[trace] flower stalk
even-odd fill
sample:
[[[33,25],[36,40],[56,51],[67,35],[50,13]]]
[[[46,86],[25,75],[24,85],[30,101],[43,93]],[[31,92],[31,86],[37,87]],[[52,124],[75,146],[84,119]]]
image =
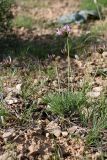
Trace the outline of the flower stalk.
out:
[[[70,53],[69,40],[69,34],[71,33],[71,29],[69,25],[66,25],[61,28],[60,29],[58,28],[56,33],[58,37],[59,36],[63,36],[61,37],[66,38],[66,42],[65,46],[67,51],[67,62],[68,64],[67,65],[68,69],[67,73],[68,71],[67,75],[68,74],[67,76],[68,80],[68,94],[70,90]]]

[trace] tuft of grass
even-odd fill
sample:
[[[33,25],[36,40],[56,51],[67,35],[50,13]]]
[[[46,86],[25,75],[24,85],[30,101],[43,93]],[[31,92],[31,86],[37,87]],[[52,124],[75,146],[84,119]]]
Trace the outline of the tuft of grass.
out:
[[[0,123],[4,124],[2,123],[4,123],[4,118],[8,113],[4,106],[3,101],[3,91],[2,80],[0,78]]]
[[[83,55],[83,54],[85,50],[88,54],[87,50],[88,51],[90,52],[91,51],[91,47],[93,44],[97,44],[98,43],[96,39],[96,34],[92,33],[86,33],[88,34],[83,34],[80,36],[76,37],[72,37],[70,41],[69,40],[70,50],[70,56],[74,56],[76,54],[80,56]]]
[[[101,145],[102,141],[101,139],[103,130],[107,128],[107,98],[105,94],[103,92],[102,94],[99,98],[95,99],[92,98],[92,99],[86,96],[88,91],[89,91],[91,86],[83,86],[83,89],[79,91],[75,91],[73,92],[69,91],[58,93],[52,93],[45,97],[44,96],[44,101],[47,105],[47,111],[49,111],[58,116],[66,118],[71,117],[75,115],[75,116],[77,115],[79,119],[83,126],[85,126],[88,128],[88,132],[86,136],[86,144],[89,146],[94,146]]]
[[[31,29],[34,23],[32,18],[27,16],[22,15],[24,16],[19,15],[16,17],[15,18],[13,21],[13,26],[21,28],[19,27],[23,27],[26,28]]]
[[[95,4],[94,1],[95,0],[82,0],[81,4],[80,8],[81,6],[81,9],[85,9],[96,10],[97,9]],[[107,0],[97,0],[99,8],[100,7],[101,8],[107,6]]]
[[[36,86],[33,84],[32,83],[31,78],[27,77],[25,77],[29,79],[26,79],[22,80],[24,81],[22,85],[21,92],[21,96],[23,99],[25,103],[30,100],[31,100],[36,91]]]
[[[0,114],[1,120],[3,116],[4,118],[7,114],[8,116],[8,113],[6,109],[4,107],[2,103],[0,103]]]
[[[52,156],[52,160],[58,160],[62,159],[63,155],[62,154],[62,150],[60,146],[59,146],[53,136],[54,148],[54,152]]]
[[[46,75],[51,79],[55,77],[55,69],[52,67],[48,67],[48,68],[44,70],[45,75]]]
[[[91,108],[93,109],[92,113],[90,117],[90,121],[92,122],[92,126],[86,138],[86,143],[89,145],[94,145],[94,146],[100,143],[101,143],[101,132],[105,129],[107,128],[107,97],[103,96],[101,96],[100,99],[95,102],[94,101],[92,105],[91,103]]]
[[[107,32],[107,21],[101,21],[103,22],[98,22],[93,26],[92,26],[90,30],[92,34],[93,33],[97,35],[103,34]]]
[[[23,112],[21,114],[19,118],[19,123],[20,121],[21,125],[26,124],[28,124],[32,121],[34,120],[32,118],[34,117],[32,117],[34,109],[36,108],[35,105],[37,104],[31,104],[30,103],[29,108],[25,108]],[[27,106],[26,105],[26,107],[27,107]]]
[[[86,102],[86,98],[84,93],[80,91],[81,92],[77,91],[79,92],[69,92],[57,93],[51,94],[44,98],[45,103],[47,103],[49,107],[48,106],[48,110],[55,114],[59,115],[60,116],[68,116],[76,112],[78,112],[78,114],[81,108]]]
[[[5,118],[9,116],[9,112],[8,111],[5,107],[2,101],[0,103],[0,124],[5,125]]]

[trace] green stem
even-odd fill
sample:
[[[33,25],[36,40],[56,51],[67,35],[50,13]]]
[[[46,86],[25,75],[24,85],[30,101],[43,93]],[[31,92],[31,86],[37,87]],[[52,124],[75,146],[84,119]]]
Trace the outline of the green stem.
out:
[[[70,89],[70,53],[69,42],[69,38],[67,36],[67,53],[68,65],[68,93]]]
[[[97,0],[95,1],[97,2],[94,2],[96,6],[96,7],[100,20],[102,20],[102,18],[99,7],[98,2]]]
[[[56,63],[56,69],[55,67],[56,71],[56,73],[58,82],[59,94],[61,90],[60,83],[60,78],[58,72],[58,68]]]

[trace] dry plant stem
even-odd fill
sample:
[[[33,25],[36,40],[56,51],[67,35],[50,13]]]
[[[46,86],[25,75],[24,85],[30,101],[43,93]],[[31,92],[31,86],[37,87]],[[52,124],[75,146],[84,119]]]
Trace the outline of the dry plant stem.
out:
[[[55,66],[56,74],[58,82],[59,94],[61,90],[60,84],[60,80],[58,70],[57,63]]]
[[[70,55],[69,42],[69,38],[67,36],[67,52],[68,56],[67,54],[68,64],[68,94],[70,90]]]
[[[98,65],[95,72],[93,79],[94,82],[95,80],[95,78],[100,67],[98,66],[100,65]],[[99,60],[100,62],[101,60],[101,56]]]
[[[38,80],[41,82],[39,83],[42,83],[41,80],[40,76],[41,78],[41,71],[40,62],[39,64],[38,75],[39,75],[38,78],[39,76]]]
[[[100,20],[102,20],[102,17],[99,9],[98,2],[97,0],[94,0],[94,4],[95,2],[96,7]]]
[[[4,117],[2,116],[0,116],[1,122],[2,124],[6,123],[4,121]]]

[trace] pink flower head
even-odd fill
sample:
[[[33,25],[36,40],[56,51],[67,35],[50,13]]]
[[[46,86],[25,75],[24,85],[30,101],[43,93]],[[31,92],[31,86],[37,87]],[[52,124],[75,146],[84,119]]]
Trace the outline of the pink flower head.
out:
[[[56,35],[57,34],[59,36],[68,36],[69,34],[70,32],[71,34],[71,27],[68,25],[66,25],[61,28],[57,29]]]
[[[71,27],[68,25],[66,25],[62,28],[64,32],[69,33],[71,32]]]
[[[61,29],[57,29],[56,35],[57,34],[59,36],[63,35],[63,31]]]

